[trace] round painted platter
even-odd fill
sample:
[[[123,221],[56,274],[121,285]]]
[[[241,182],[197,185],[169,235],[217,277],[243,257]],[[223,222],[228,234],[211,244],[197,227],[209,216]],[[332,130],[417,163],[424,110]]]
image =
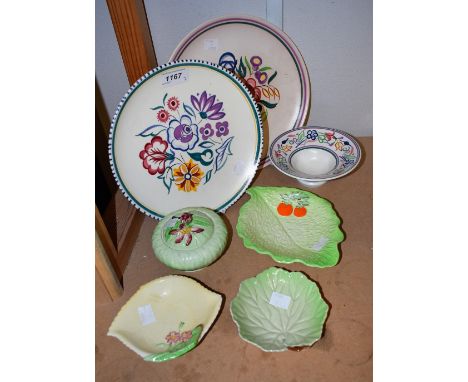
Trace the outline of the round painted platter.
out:
[[[269,164],[268,147],[277,136],[286,131],[304,125],[308,117],[310,106],[310,80],[306,65],[298,49],[289,37],[281,30],[262,19],[249,16],[230,16],[210,20],[201,25],[188,34],[179,44],[171,56],[171,60],[196,58],[219,64],[235,73],[250,90],[259,106],[264,126],[265,147],[262,153],[261,166]]]
[[[149,216],[159,219],[174,210],[190,206],[205,207],[222,213],[243,194],[256,172],[263,146],[262,123],[254,99],[241,81],[229,71],[217,65],[198,60],[181,60],[154,68],[138,80],[125,95],[119,105],[113,119],[109,141],[109,153],[112,170],[120,189],[134,206]]]

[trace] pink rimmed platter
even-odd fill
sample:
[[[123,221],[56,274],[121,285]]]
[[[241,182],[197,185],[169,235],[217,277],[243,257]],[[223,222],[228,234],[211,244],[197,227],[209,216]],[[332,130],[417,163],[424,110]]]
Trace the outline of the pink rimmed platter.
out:
[[[311,98],[310,81],[306,65],[298,49],[291,39],[281,30],[262,19],[249,16],[228,16],[207,21],[192,31],[181,41],[172,54],[170,60],[187,59],[201,59],[218,64],[235,73],[249,89],[258,105],[261,113],[264,127],[265,146],[261,156],[260,166],[264,166],[270,163],[268,156],[268,147],[278,135],[288,130],[302,126],[306,123],[309,114]]]
[[[149,216],[159,219],[177,209],[196,206],[209,208],[222,213],[242,195],[254,177],[262,153],[263,139],[261,118],[253,98],[242,82],[229,71],[219,66],[199,60],[181,60],[153,69],[138,80],[125,95],[119,105],[113,119],[109,141],[109,153],[112,170],[120,189],[135,207]]]

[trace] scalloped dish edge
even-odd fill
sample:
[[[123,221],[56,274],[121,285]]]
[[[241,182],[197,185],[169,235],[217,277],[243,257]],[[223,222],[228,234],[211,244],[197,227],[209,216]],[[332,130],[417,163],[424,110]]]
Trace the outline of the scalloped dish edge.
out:
[[[340,228],[342,221],[330,201],[317,195],[319,197],[330,206],[330,207],[335,213],[337,221],[337,225],[331,234],[336,234],[340,233],[341,239],[335,242],[333,249],[333,254],[336,258],[336,263],[329,265],[318,265],[314,263],[307,262],[307,260],[300,259],[282,255],[275,254],[268,250],[259,247],[249,239],[244,231],[240,226],[240,218],[243,209],[248,208],[248,204],[252,202],[252,196],[250,192],[251,189],[256,187],[269,188],[290,188],[292,187],[258,186],[247,188],[246,192],[250,198],[247,202],[242,205],[239,211],[239,217],[237,221],[236,228],[237,234],[243,241],[244,247],[254,250],[258,253],[270,256],[275,261],[281,264],[301,263],[307,266],[319,268],[327,268],[336,266],[340,259],[339,246],[345,239],[344,231]],[[311,192],[300,190],[304,192]]]

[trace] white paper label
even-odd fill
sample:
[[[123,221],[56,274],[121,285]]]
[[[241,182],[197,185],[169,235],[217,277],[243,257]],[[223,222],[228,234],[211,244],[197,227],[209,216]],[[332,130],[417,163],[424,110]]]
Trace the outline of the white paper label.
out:
[[[277,292],[272,292],[269,303],[274,306],[280,308],[285,309],[287,310],[289,305],[291,301],[291,297]]]
[[[240,160],[239,160],[235,163],[234,167],[233,172],[234,170],[234,174],[239,176],[244,174],[245,172],[246,167],[246,163],[244,161]]]
[[[218,49],[218,39],[205,39],[204,42],[204,48],[205,50],[216,49],[214,50]]]
[[[327,237],[323,237],[323,235],[312,247],[313,250],[319,251],[328,243],[329,239]]]
[[[180,70],[176,70],[165,72],[162,76],[162,85],[168,87],[168,86],[172,86],[179,83],[187,81],[189,77],[189,71],[186,69],[178,69]]]
[[[145,326],[154,322],[156,322],[156,317],[155,319],[154,313],[150,304],[149,304],[142,306],[138,307],[138,312],[141,324]]]

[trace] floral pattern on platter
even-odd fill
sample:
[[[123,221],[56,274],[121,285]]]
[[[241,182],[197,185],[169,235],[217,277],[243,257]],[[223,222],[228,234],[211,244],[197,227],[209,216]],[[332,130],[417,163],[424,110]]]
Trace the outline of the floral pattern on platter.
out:
[[[232,153],[231,147],[234,136],[230,135],[229,121],[225,119],[226,115],[223,108],[223,103],[206,91],[190,95],[188,102],[183,102],[178,96],[169,96],[168,92],[163,97],[161,105],[151,108],[156,112],[155,119],[156,123],[146,128],[137,135],[143,138],[151,138],[139,153],[143,168],[151,176],[157,175],[156,179],[162,182],[169,193],[174,189],[184,192],[196,192],[200,186],[208,183],[214,174],[221,170]]]
[[[181,244],[185,239],[185,246],[189,246],[192,242],[193,234],[204,232],[204,228],[199,227],[193,225],[193,214],[185,212],[179,217],[173,217],[177,219],[174,225],[166,230],[166,238],[169,238],[171,236],[176,236],[175,241],[176,244]]]
[[[276,107],[280,99],[280,93],[279,89],[271,84],[277,75],[277,71],[273,71],[271,67],[263,64],[263,59],[259,56],[253,56],[249,58],[246,56],[241,56],[237,59],[235,55],[231,52],[225,52],[220,57],[218,63],[221,66],[235,73],[249,90],[254,98],[261,111],[262,119],[265,121],[268,115],[268,110]]]
[[[302,146],[306,147],[309,144],[316,144],[325,148],[329,148],[336,153],[339,160],[339,164],[332,174],[337,174],[344,171],[356,163],[357,157],[357,153],[354,145],[349,142],[347,138],[335,131],[329,130],[324,132],[313,129],[299,129],[286,135],[281,141],[278,141],[272,151],[273,159],[279,167],[286,171],[290,168],[288,158],[291,153]]]

